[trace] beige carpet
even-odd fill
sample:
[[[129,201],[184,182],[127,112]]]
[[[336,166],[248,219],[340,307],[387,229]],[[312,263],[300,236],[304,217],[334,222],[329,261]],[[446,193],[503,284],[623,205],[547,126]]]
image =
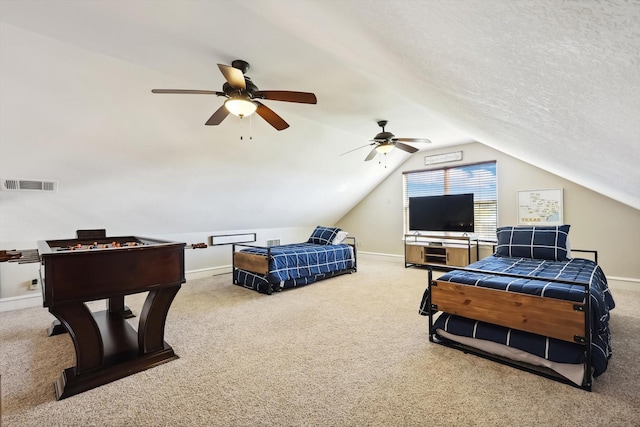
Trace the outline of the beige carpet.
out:
[[[53,318],[44,307],[0,313],[0,372],[2,376],[2,426],[437,426],[640,426],[640,292],[620,291],[614,294],[618,307],[612,313],[614,355],[605,374],[596,379],[591,393],[438,345],[427,341],[427,318],[416,314],[426,283],[426,271],[362,256],[358,273],[267,296],[232,285],[230,274],[186,282],[174,301],[167,320],[165,340],[173,346],[180,359],[60,401],[55,400],[53,383],[63,369],[75,364],[73,347],[69,335],[46,337],[45,329]],[[138,314],[145,294],[127,298],[127,304]],[[103,309],[103,302],[92,303],[92,308]]]

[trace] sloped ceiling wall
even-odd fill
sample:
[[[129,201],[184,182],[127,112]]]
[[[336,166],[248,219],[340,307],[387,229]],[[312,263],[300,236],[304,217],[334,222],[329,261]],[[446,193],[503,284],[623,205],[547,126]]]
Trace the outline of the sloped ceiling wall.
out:
[[[376,120],[389,119],[387,129],[401,137],[423,137],[433,140],[432,148],[476,140],[640,209],[640,75],[640,6],[639,2],[473,1],[271,1],[249,2],[213,1],[26,1],[0,1],[0,176],[58,180],[59,193],[0,192],[0,242],[55,238],[81,227],[106,227],[112,232],[161,234],[213,230],[301,226],[335,222],[409,156],[395,149],[382,161],[363,162],[369,147],[344,155],[339,154],[367,144],[378,131]],[[316,92],[318,106],[264,101],[292,126],[279,133],[257,117],[241,120],[230,116],[217,128],[203,125],[224,100],[213,96],[151,95],[151,88],[220,89],[224,81],[216,66],[240,58],[251,62],[250,76],[260,88]]]

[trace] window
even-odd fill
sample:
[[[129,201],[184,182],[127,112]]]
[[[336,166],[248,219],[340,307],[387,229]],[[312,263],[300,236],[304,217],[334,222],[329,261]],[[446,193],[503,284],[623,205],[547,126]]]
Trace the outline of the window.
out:
[[[480,239],[495,240],[497,224],[497,194],[496,161],[452,167],[447,167],[435,169],[404,172],[403,177],[404,233],[408,231],[408,215],[409,197],[415,197],[474,193],[474,211],[475,233]]]

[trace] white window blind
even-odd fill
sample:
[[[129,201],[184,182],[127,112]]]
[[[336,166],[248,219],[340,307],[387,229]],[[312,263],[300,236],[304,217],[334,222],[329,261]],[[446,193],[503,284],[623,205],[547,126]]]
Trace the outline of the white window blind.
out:
[[[467,165],[415,171],[404,172],[403,176],[404,232],[408,232],[408,220],[409,198],[414,197],[448,195],[474,193],[474,212],[475,234],[481,239],[495,240],[497,224],[497,194],[496,161]]]

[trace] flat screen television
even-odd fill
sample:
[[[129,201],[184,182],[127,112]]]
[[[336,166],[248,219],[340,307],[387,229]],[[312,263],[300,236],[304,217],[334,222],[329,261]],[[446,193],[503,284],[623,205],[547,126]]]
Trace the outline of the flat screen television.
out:
[[[473,194],[460,194],[458,195],[426,196],[427,197],[413,197],[409,198],[409,229],[413,231],[465,232],[474,232],[474,199]]]

